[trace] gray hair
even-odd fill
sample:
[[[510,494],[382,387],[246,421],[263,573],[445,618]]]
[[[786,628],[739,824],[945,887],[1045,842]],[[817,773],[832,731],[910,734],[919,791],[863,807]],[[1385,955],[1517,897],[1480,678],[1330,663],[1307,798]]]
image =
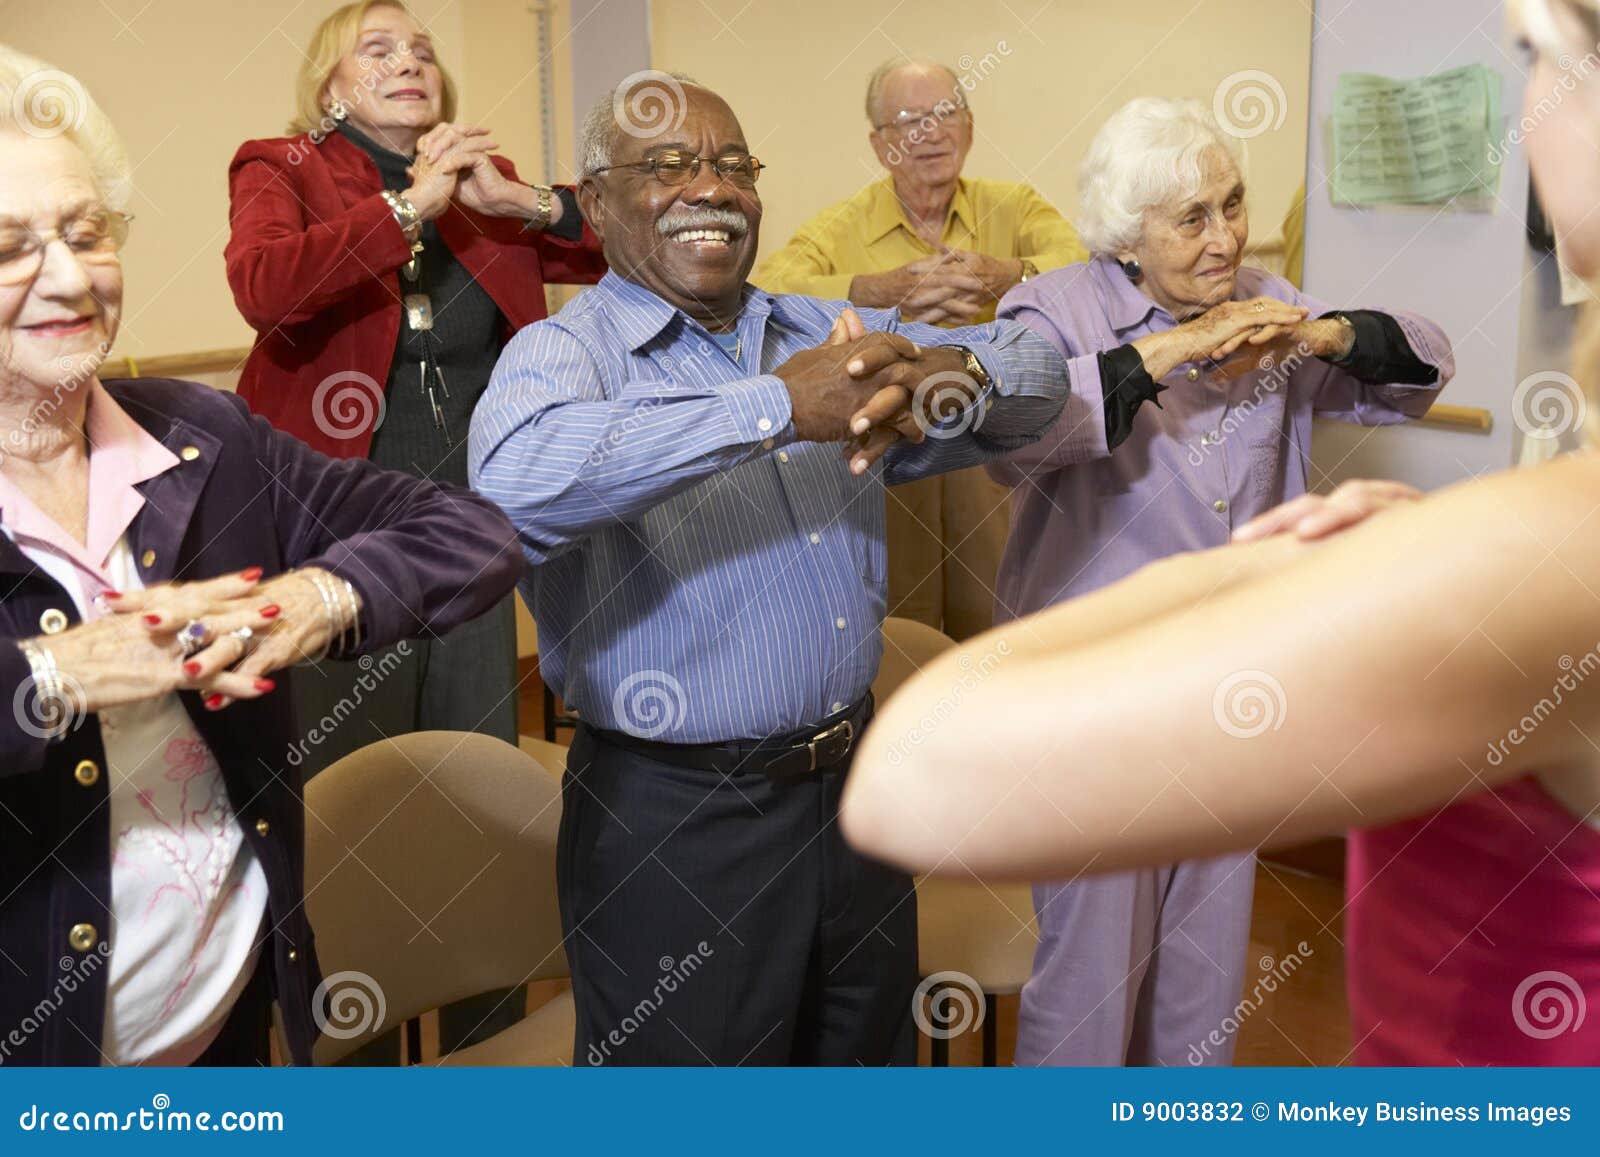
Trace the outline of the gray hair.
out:
[[[1224,132],[1209,109],[1201,101],[1160,98],[1138,98],[1123,106],[1106,121],[1089,146],[1079,172],[1080,209],[1076,223],[1081,240],[1095,254],[1112,255],[1136,245],[1142,233],[1144,213],[1151,208],[1193,196],[1203,180],[1203,156],[1211,150],[1221,150],[1243,174],[1242,151],[1238,139]]]
[[[0,130],[15,130],[37,138],[63,136],[74,143],[88,160],[98,193],[111,210],[125,210],[131,201],[132,179],[126,151],[112,123],[76,78],[0,43]]]
[[[929,58],[900,55],[885,61],[875,68],[868,79],[865,97],[865,110],[869,123],[875,126],[878,122],[878,104],[884,87],[890,77],[903,69],[915,67],[942,71],[948,74],[956,90],[956,102],[963,107],[968,107],[962,88],[961,77],[946,64]]]
[[[618,133],[652,131],[663,125],[680,123],[686,110],[684,87],[704,88],[687,74],[652,69],[634,73],[626,77],[593,104],[584,118],[579,146],[581,176],[590,176],[611,165]]]

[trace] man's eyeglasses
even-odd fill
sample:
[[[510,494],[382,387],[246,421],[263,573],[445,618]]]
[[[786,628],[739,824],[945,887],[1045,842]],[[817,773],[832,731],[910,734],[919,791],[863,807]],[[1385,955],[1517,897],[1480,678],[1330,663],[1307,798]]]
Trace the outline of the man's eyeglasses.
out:
[[[965,105],[949,101],[944,101],[930,110],[900,110],[888,121],[873,126],[877,131],[904,135],[920,127],[925,132],[931,132],[934,128],[962,122],[970,115],[970,111]]]
[[[43,265],[45,247],[53,240],[61,240],[80,262],[90,264],[107,264],[115,261],[128,236],[132,215],[106,210],[96,210],[84,214],[55,230],[35,231],[16,221],[0,221],[0,286],[14,286],[28,282],[37,275]]]
[[[702,162],[711,164],[719,179],[746,189],[755,185],[764,166],[757,158],[741,152],[728,152],[711,159],[680,151],[665,151],[643,161],[602,167],[591,171],[594,175],[618,168],[650,173],[659,182],[668,186],[680,186],[688,184],[696,178]]]

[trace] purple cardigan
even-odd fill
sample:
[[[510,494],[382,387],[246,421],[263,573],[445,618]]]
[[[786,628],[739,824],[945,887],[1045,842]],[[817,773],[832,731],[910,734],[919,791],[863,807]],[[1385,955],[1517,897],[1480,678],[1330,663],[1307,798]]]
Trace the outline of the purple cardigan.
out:
[[[1206,361],[1180,365],[1167,374],[1158,402],[1139,406],[1129,438],[1108,450],[1098,354],[1176,325],[1174,317],[1135,287],[1116,262],[1104,256],[1043,274],[1010,291],[998,307],[998,318],[1022,321],[1067,357],[1073,389],[1060,417],[1040,440],[987,467],[993,477],[1012,488],[1011,528],[997,577],[996,623],[1015,619],[1107,585],[1162,557],[1227,545],[1233,529],[1272,507],[1307,492],[1313,415],[1371,426],[1395,424],[1423,416],[1455,371],[1451,342],[1439,326],[1418,314],[1387,308],[1417,359],[1437,369],[1433,384],[1367,383],[1328,361],[1297,350],[1253,357],[1242,351],[1223,368]],[[1237,272],[1232,300],[1266,296],[1307,308],[1313,318],[1336,308],[1301,293],[1280,277],[1247,266]]]
[[[195,446],[200,455],[138,486],[147,501],[127,532],[135,558],[154,557],[141,571],[146,584],[211,578],[259,564],[268,576],[301,566],[321,566],[352,582],[363,598],[363,650],[372,650],[427,631],[441,633],[486,611],[515,587],[523,566],[514,530],[497,507],[474,494],[376,468],[363,458],[332,460],[252,415],[237,396],[189,382],[147,379],[104,384],[130,416],[172,451]],[[104,926],[110,902],[111,856],[107,776],[83,787],[73,775],[80,760],[105,761],[98,720],[91,714],[58,743],[47,744],[24,728],[17,710],[0,713],[0,1064],[99,1064],[109,962],[69,945],[69,932],[78,922]],[[311,1004],[321,978],[303,902],[304,821],[299,776],[284,758],[295,738],[288,670],[273,694],[209,713],[193,692],[179,698],[218,761],[241,827],[266,874],[271,935],[263,949],[293,1063],[309,1064],[316,1033]],[[59,611],[78,623],[73,602],[57,583],[0,534],[0,693],[13,705],[25,699],[29,668],[13,641],[39,635],[41,614]]]

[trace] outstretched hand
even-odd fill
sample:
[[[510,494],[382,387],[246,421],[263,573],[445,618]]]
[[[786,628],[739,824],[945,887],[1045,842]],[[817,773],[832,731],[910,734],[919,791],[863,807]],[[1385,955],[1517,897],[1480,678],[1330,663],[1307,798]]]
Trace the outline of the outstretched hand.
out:
[[[1305,494],[1271,509],[1235,529],[1232,536],[1234,542],[1252,542],[1277,534],[1292,534],[1304,541],[1327,536],[1355,525],[1387,508],[1403,503],[1418,501],[1424,496],[1422,492],[1404,483],[1384,480],[1352,480],[1341,484],[1328,495]]]

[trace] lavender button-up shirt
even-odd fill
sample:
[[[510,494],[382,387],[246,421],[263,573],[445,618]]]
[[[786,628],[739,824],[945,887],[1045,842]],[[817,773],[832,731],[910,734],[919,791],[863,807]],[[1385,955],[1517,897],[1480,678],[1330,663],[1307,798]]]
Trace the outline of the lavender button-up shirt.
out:
[[[1033,278],[1004,297],[997,317],[1020,320],[1054,344],[1069,360],[1072,388],[1065,410],[1044,438],[988,467],[994,478],[1013,487],[1011,530],[998,578],[996,621],[1004,621],[1102,587],[1163,556],[1227,544],[1233,528],[1306,490],[1313,413],[1368,425],[1394,424],[1423,415],[1455,370],[1450,342],[1438,326],[1414,314],[1389,310],[1418,358],[1439,370],[1431,385],[1368,384],[1307,352],[1245,364],[1245,372],[1200,362],[1181,365],[1161,381],[1160,405],[1142,404],[1126,441],[1108,451],[1097,354],[1176,325],[1174,317],[1140,292],[1114,261],[1099,257]],[[1301,294],[1289,282],[1258,269],[1239,269],[1233,299],[1267,296],[1306,307],[1313,318],[1334,308]]]

